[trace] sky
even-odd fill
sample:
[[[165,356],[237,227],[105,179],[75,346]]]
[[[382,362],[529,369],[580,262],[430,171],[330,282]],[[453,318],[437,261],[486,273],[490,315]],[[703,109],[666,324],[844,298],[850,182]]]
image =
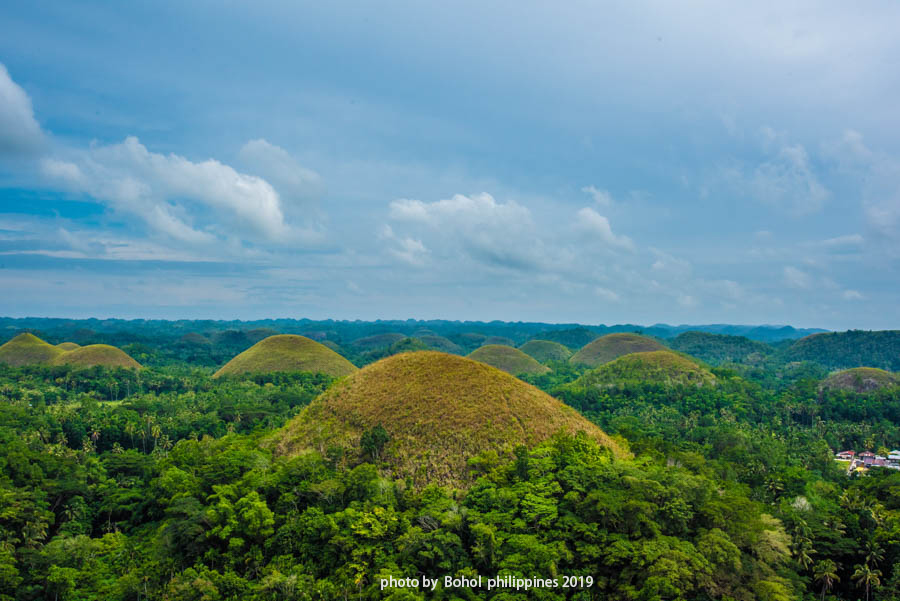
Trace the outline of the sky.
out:
[[[834,329],[900,329],[900,4],[892,0],[855,4],[835,1],[759,2],[315,2],[35,2],[0,5],[0,315],[17,317],[441,319],[603,323],[712,323],[777,324]]]

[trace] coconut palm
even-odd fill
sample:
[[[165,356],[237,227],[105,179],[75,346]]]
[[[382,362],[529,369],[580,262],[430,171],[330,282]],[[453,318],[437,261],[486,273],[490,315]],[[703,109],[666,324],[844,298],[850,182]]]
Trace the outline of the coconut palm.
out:
[[[865,587],[866,593],[866,601],[869,601],[871,587],[880,585],[880,578],[882,574],[880,570],[873,569],[867,564],[861,565],[856,565],[854,573],[852,576],[853,580],[856,581],[857,587]]]
[[[821,596],[823,600],[827,591],[831,590],[835,582],[839,582],[840,578],[837,574],[837,565],[833,560],[827,559],[816,563],[814,567],[814,580],[822,585],[822,591]]]

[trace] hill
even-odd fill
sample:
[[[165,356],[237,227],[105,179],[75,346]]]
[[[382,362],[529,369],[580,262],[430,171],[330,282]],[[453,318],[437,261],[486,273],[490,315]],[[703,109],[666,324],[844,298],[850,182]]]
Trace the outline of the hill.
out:
[[[0,363],[5,363],[11,366],[18,366],[34,364],[46,364],[66,351],[50,344],[28,332],[16,336],[0,347]]]
[[[490,336],[481,341],[481,346],[496,345],[502,345],[514,347],[516,342],[510,338],[503,336]]]
[[[559,343],[571,349],[579,349],[590,343],[600,337],[600,334],[586,328],[581,327],[562,330],[549,331],[540,333],[540,339]]]
[[[566,361],[572,355],[572,351],[565,346],[557,342],[542,340],[531,340],[519,347],[521,351],[542,363],[552,360],[557,361]]]
[[[423,334],[415,336],[429,348],[433,350],[455,354],[460,354],[464,351],[461,347],[445,337],[433,334]]]
[[[860,367],[840,371],[829,375],[821,384],[821,389],[850,391],[862,393],[884,388],[900,385],[900,376],[884,370],[873,368]]]
[[[588,344],[576,353],[569,359],[570,363],[587,365],[593,367],[601,365],[622,356],[633,353],[665,350],[664,346],[655,340],[641,335],[629,333],[616,333],[601,337]]]
[[[321,344],[303,336],[295,335],[275,335],[262,340],[232,359],[214,374],[214,377],[252,372],[296,371],[319,372],[334,376],[344,376],[356,371],[356,367],[343,357]]]
[[[730,362],[737,363],[757,363],[774,352],[772,347],[762,342],[752,340],[746,337],[691,331],[680,334],[669,342],[669,346],[673,349],[700,359],[712,365],[719,365]]]
[[[98,366],[111,367],[120,367],[136,369],[140,369],[141,365],[121,349],[106,344],[92,344],[61,353],[51,361],[51,365],[67,365],[84,368]]]
[[[714,384],[716,379],[712,373],[690,359],[668,350],[641,352],[625,355],[589,371],[571,385],[573,388],[594,387],[610,387],[625,383],[651,383],[669,385],[695,385],[700,386]]]
[[[514,375],[521,374],[540,374],[550,372],[549,368],[541,364],[532,357],[513,347],[502,345],[487,345],[479,348],[467,356],[471,359],[482,362]]]
[[[60,349],[64,351],[68,351],[76,349],[81,347],[77,343],[71,342],[63,342],[56,345],[56,348]]]
[[[840,369],[858,367],[875,367],[891,371],[900,371],[900,330],[882,331],[868,331],[853,330],[845,332],[816,334],[800,339],[785,349],[784,354],[785,361],[812,361],[831,369]]]
[[[491,449],[508,456],[518,444],[532,445],[548,438],[560,430],[571,432],[584,431],[619,455],[625,454],[608,436],[573,409],[535,388],[491,366],[453,355],[429,351],[396,355],[367,366],[329,389],[292,420],[269,441],[279,454],[296,455],[308,450],[324,451],[334,446],[342,447],[346,453],[359,453],[362,434],[381,425],[390,438],[381,455],[397,477],[411,479],[416,486],[434,483],[462,485],[468,482],[467,462],[470,457]]]
[[[352,342],[351,346],[361,351],[367,351],[380,349],[389,347],[394,344],[406,338],[406,335],[399,333],[382,333],[357,339]]]

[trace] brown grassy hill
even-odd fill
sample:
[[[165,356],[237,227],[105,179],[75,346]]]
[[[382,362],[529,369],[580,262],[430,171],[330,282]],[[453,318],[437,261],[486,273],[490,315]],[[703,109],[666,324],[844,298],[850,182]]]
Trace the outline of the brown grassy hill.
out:
[[[615,333],[600,337],[585,346],[572,356],[569,361],[576,364],[581,364],[596,367],[622,356],[633,353],[666,350],[664,346],[655,340],[641,335],[630,333]]]
[[[880,369],[860,367],[839,371],[828,376],[821,384],[821,388],[832,390],[842,390],[862,393],[892,386],[900,385],[900,377],[896,374]]]
[[[141,365],[121,349],[106,344],[92,344],[64,352],[53,359],[51,363],[55,365],[67,365],[86,368],[96,366],[133,368],[140,369]]]
[[[607,435],[573,409],[537,389],[494,367],[456,355],[428,351],[395,355],[367,366],[329,389],[269,440],[279,454],[295,455],[310,450],[324,451],[334,445],[344,448],[346,453],[359,455],[361,433],[381,425],[391,437],[381,456],[399,478],[411,477],[417,486],[433,483],[463,485],[468,481],[467,462],[470,457],[491,449],[507,457],[518,444],[533,445],[561,430],[569,432],[584,431],[619,455],[627,455]]]
[[[485,363],[514,375],[521,374],[541,374],[550,371],[548,367],[541,364],[532,357],[517,349],[510,346],[500,345],[485,345],[468,354],[468,358]]]
[[[669,350],[641,352],[625,355],[591,370],[570,385],[575,389],[594,386],[608,387],[626,383],[652,383],[668,385],[695,385],[700,386],[715,385],[716,377],[708,370],[689,358]]]
[[[551,360],[558,361],[566,361],[572,355],[572,351],[565,346],[557,342],[542,340],[530,340],[518,348],[520,350],[540,362],[544,363]]]
[[[486,338],[481,342],[481,346],[494,345],[502,345],[515,347],[515,341],[507,337],[501,336],[490,336]]]
[[[64,351],[70,351],[81,347],[76,343],[67,341],[56,345],[56,348],[60,349]]]
[[[5,363],[12,366],[18,366],[34,364],[48,364],[56,357],[66,351],[44,341],[30,333],[22,333],[0,346],[0,363]]]
[[[346,359],[327,347],[306,337],[297,335],[276,335],[262,340],[232,359],[214,374],[214,377],[252,372],[295,371],[319,372],[334,376],[343,376],[354,372],[357,368]]]

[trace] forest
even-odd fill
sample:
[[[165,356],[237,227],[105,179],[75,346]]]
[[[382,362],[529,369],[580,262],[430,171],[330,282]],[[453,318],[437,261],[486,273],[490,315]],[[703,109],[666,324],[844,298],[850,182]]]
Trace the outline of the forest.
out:
[[[725,333],[679,333],[659,340],[670,350],[631,354],[596,367],[550,358],[539,373],[519,374],[521,385],[564,402],[606,433],[615,449],[583,433],[558,431],[537,442],[511,440],[468,456],[465,482],[398,476],[391,449],[401,435],[387,420],[329,447],[285,454],[271,440],[323,398],[337,402],[346,387],[361,388],[366,368],[344,377],[293,369],[217,374],[223,363],[280,330],[245,326],[160,323],[152,329],[46,325],[7,331],[9,340],[26,329],[52,343],[115,344],[140,363],[141,369],[44,363],[0,366],[0,600],[435,599],[448,600],[900,599],[900,470],[878,469],[850,473],[833,455],[846,449],[884,454],[900,446],[900,387],[897,382],[862,390],[826,384],[834,367],[896,367],[895,333],[877,333],[877,353],[867,355],[863,333],[828,334],[827,344],[770,343]],[[319,338],[360,368],[402,353],[430,352],[438,336],[459,347],[458,355],[505,336],[511,346],[533,339],[566,341],[582,330],[563,326],[554,332],[513,324],[448,329],[412,324],[379,341],[357,341],[384,333],[384,325],[356,324]],[[380,579],[424,577],[592,578],[590,587],[519,589],[437,588],[380,588]]]

